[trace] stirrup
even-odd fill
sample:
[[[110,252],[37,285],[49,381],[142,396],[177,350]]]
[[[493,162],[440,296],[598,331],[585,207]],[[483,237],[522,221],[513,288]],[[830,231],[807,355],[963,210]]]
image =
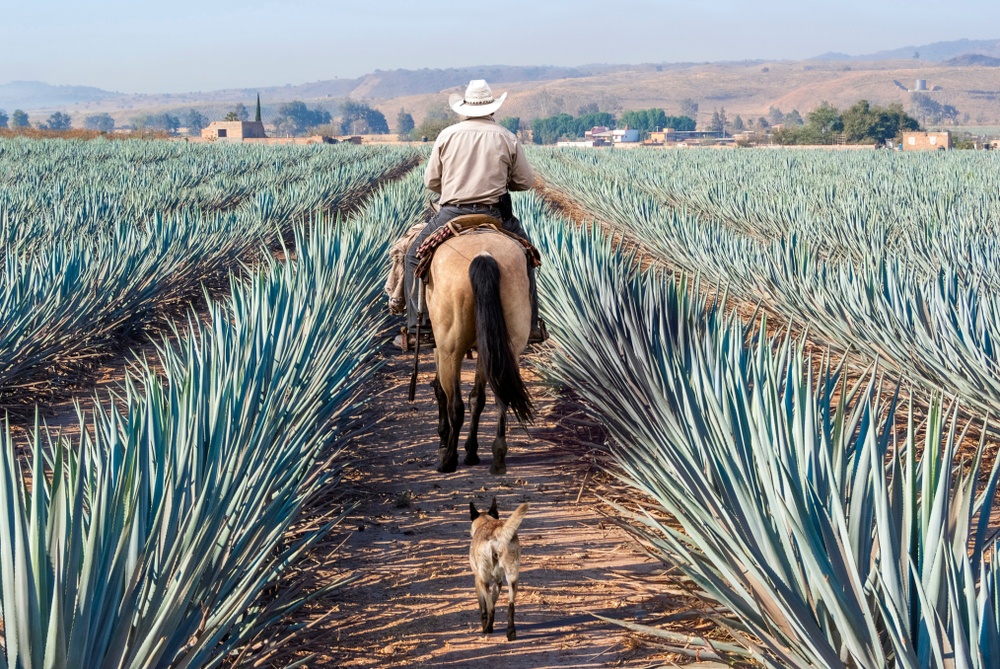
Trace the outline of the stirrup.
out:
[[[415,332],[409,332],[404,328],[395,338],[392,343],[405,352],[415,349],[417,337]],[[421,328],[420,341],[422,348],[434,348],[436,344],[433,336],[433,332],[428,325],[427,329]]]
[[[527,344],[541,343],[548,339],[548,334],[547,329],[543,321],[539,318],[537,327],[530,331]]]

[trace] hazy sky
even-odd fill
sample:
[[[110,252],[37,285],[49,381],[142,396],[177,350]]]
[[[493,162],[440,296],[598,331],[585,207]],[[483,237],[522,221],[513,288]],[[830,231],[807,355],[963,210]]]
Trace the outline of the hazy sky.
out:
[[[846,0],[839,2],[811,2],[807,0],[717,0],[713,2],[630,0],[511,0],[488,2],[432,0],[354,0],[350,2],[233,0],[172,0],[161,3],[124,2],[117,0],[0,0],[0,83],[16,80],[41,80],[49,83],[87,85],[125,92],[179,92],[301,83],[338,77],[354,77],[378,69],[455,67],[490,64],[553,65],[803,58],[829,51],[857,54],[946,40],[1000,38],[1000,3],[995,0]]]

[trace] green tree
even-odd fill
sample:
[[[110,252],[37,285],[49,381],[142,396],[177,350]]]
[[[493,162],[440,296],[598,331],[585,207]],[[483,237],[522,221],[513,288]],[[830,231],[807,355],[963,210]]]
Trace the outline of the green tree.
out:
[[[30,128],[30,122],[28,114],[22,110],[16,109],[12,114],[10,121],[10,127],[13,129]]]
[[[797,109],[794,109],[786,115],[784,117],[783,124],[791,126],[800,126],[804,125],[804,121],[801,116]]]
[[[99,113],[101,114],[91,115],[84,118],[83,125],[85,129],[98,131],[104,133],[109,133],[113,131],[115,127],[115,120],[107,113]]]
[[[843,123],[839,111],[827,102],[823,101],[820,106],[813,110],[807,115],[808,125],[815,129],[820,135],[825,137],[843,131]]]
[[[181,125],[180,119],[165,112],[164,113],[152,114],[132,118],[132,125],[136,130],[145,131],[162,131],[174,134]]]
[[[259,123],[262,122],[261,115],[261,105],[259,92],[256,97],[255,119],[254,120]]]
[[[736,115],[732,123],[732,130],[736,132],[742,132],[746,128],[746,124],[740,115]]]
[[[302,101],[293,101],[282,105],[278,108],[274,124],[279,133],[289,136],[295,136],[300,135],[310,128],[330,123],[332,117],[328,111],[321,109],[309,109]]]
[[[387,122],[383,114],[365,103],[348,99],[341,106],[341,134],[388,134],[389,130]]]
[[[599,105],[595,102],[590,102],[580,107],[577,112],[577,116],[580,117],[585,116],[591,114],[595,114],[599,112]]]
[[[785,116],[781,109],[774,106],[770,106],[768,112],[767,118],[771,125],[775,125],[783,123],[785,120]]]
[[[765,130],[770,127],[770,125],[767,119],[763,117],[758,117],[756,124],[757,128],[761,130]]]
[[[507,117],[500,119],[499,124],[514,134],[517,135],[520,129],[520,117]]]
[[[431,111],[423,120],[421,124],[414,129],[413,136],[425,141],[431,141],[435,140],[442,130],[458,121],[459,117],[451,111]]]
[[[907,115],[900,104],[896,103],[886,108],[876,106],[872,107],[867,100],[860,100],[842,114],[844,130],[847,141],[855,143],[865,143],[872,142],[881,144],[899,137],[904,130],[915,130],[919,128],[917,120]]]
[[[48,120],[41,125],[42,129],[61,131],[68,130],[71,128],[71,116],[62,112],[58,111],[49,116]]]
[[[7,128],[8,126],[9,117],[3,109],[0,109],[0,128]]]
[[[189,136],[199,136],[202,129],[208,125],[208,119],[197,110],[192,108],[184,115],[182,120],[183,124],[188,130]]]
[[[233,109],[231,113],[235,114],[236,118],[233,120],[245,121],[249,121],[249,112],[245,106],[241,103],[237,103]]]
[[[414,120],[411,114],[402,109],[400,109],[397,115],[397,133],[402,138],[410,136],[415,126]]]

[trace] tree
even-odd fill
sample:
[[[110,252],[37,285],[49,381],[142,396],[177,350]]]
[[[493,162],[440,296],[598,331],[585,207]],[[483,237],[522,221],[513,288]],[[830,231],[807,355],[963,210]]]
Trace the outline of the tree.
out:
[[[459,117],[451,111],[433,111],[428,113],[420,125],[414,129],[413,136],[422,140],[431,141],[435,140],[442,130],[452,124],[458,121]]]
[[[227,122],[234,122],[240,120],[238,114],[234,111],[230,111],[224,116],[223,120]]]
[[[113,131],[115,126],[115,120],[107,113],[102,113],[85,117],[83,123],[83,127],[89,130],[93,130],[104,133],[109,133]]]
[[[820,106],[813,110],[807,115],[808,125],[815,129],[821,136],[826,136],[843,131],[843,122],[837,109],[824,100]]]
[[[770,127],[770,125],[767,119],[763,117],[759,117],[756,122],[757,128],[761,130],[765,130]]]
[[[15,129],[26,128],[30,127],[29,115],[22,110],[16,109],[12,114],[10,121],[10,128]]]
[[[8,128],[8,123],[9,118],[4,110],[0,109],[0,128]]]
[[[255,119],[254,120],[258,123],[262,122],[261,115],[261,108],[260,97],[259,92],[256,97]]]
[[[387,122],[383,114],[366,103],[347,99],[341,106],[341,134],[388,134],[389,130]]]
[[[804,125],[804,121],[801,116],[799,112],[795,109],[784,116],[783,124],[790,126],[800,126]]]
[[[275,126],[280,133],[290,136],[303,134],[307,129],[329,123],[331,119],[330,113],[322,109],[309,109],[302,101],[294,101],[282,105],[278,108],[275,120]]]
[[[733,131],[742,132],[746,127],[745,123],[741,116],[737,115],[734,119],[732,123],[732,127]]]
[[[893,140],[901,135],[902,131],[909,130],[915,130],[919,128],[917,120],[906,114],[900,104],[896,103],[884,108],[877,106],[872,107],[867,100],[860,100],[842,114],[842,121],[846,138],[848,142],[864,143],[873,142],[877,144],[882,144],[889,140]]]
[[[692,99],[688,98],[681,101],[680,106],[680,115],[696,121],[699,108],[699,104]]]
[[[944,105],[933,99],[930,95],[923,93],[914,93],[911,97],[911,106],[913,113],[921,119],[924,124],[935,124],[944,121],[949,121],[957,124],[960,113],[953,105]]]
[[[199,136],[202,129],[208,125],[208,119],[197,110],[192,108],[182,117],[183,124],[188,130],[189,136]]]
[[[402,109],[400,109],[397,115],[397,133],[401,138],[410,136],[411,132],[415,127],[415,123],[411,114]]]
[[[595,114],[599,112],[599,105],[595,102],[590,102],[580,107],[577,112],[577,116],[585,116],[589,114]]]
[[[506,117],[499,120],[500,126],[502,126],[514,134],[517,135],[520,129],[520,117]]]
[[[768,112],[768,119],[771,125],[775,125],[782,124],[785,120],[785,116],[781,109],[774,106],[770,106]]]
[[[143,131],[163,131],[174,134],[181,125],[180,119],[167,113],[159,113],[132,118],[132,124],[135,129]]]
[[[47,121],[41,125],[42,129],[62,131],[71,129],[71,117],[65,113],[57,111],[51,115]]]
[[[235,120],[244,121],[249,121],[249,112],[245,106],[241,103],[237,103],[237,105],[233,108],[232,113],[235,114],[236,118]]]
[[[713,110],[713,114],[710,121],[709,128],[710,131],[725,134],[725,130],[728,125],[728,122],[724,107],[719,110]]]

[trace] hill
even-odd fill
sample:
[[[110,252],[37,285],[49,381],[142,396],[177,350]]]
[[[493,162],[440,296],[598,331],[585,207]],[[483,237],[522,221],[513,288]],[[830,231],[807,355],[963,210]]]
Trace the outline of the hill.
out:
[[[878,61],[908,59],[914,58],[914,53],[919,55],[918,60],[940,62],[967,54],[976,54],[995,57],[1000,57],[1000,39],[990,40],[974,40],[962,39],[960,40],[936,42],[919,46],[907,46],[895,49],[881,51],[870,54],[853,56],[841,53],[830,52],[817,57],[816,60],[857,60]]]
[[[14,81],[0,85],[0,108],[9,112],[15,109],[20,109],[28,111],[84,103],[110,100],[120,98],[122,94],[86,86],[66,86],[52,85],[36,81]]]
[[[875,104],[899,103],[909,110],[916,79],[926,80],[932,99],[957,108],[964,123],[979,125],[1000,125],[1000,82],[986,66],[995,66],[999,56],[964,51],[939,62],[928,58],[967,49],[1000,50],[1000,41],[961,41],[881,52],[907,54],[904,58],[881,60],[842,55],[799,61],[760,61],[623,65],[589,65],[577,67],[522,67],[495,65],[464,68],[378,71],[353,79],[335,79],[285,86],[155,95],[124,95],[87,87],[61,87],[22,81],[0,86],[0,109],[22,108],[32,113],[33,119],[58,110],[67,112],[76,120],[97,112],[109,112],[120,126],[128,124],[135,115],[165,111],[179,116],[194,107],[211,120],[221,119],[237,102],[251,108],[259,91],[263,104],[263,118],[267,123],[282,103],[297,99],[337,114],[341,99],[363,99],[382,111],[392,126],[400,109],[410,112],[418,123],[429,113],[446,110],[447,93],[460,92],[471,78],[486,78],[497,92],[511,92],[501,114],[529,119],[563,113],[577,114],[581,107],[596,104],[602,112],[661,107],[669,114],[679,113],[682,101],[692,100],[700,105],[699,122],[706,123],[714,110],[724,108],[730,117],[740,113],[744,118],[766,116],[770,107],[807,112],[825,100],[842,109],[863,98]],[[911,48],[921,50],[921,59],[913,59]]]

